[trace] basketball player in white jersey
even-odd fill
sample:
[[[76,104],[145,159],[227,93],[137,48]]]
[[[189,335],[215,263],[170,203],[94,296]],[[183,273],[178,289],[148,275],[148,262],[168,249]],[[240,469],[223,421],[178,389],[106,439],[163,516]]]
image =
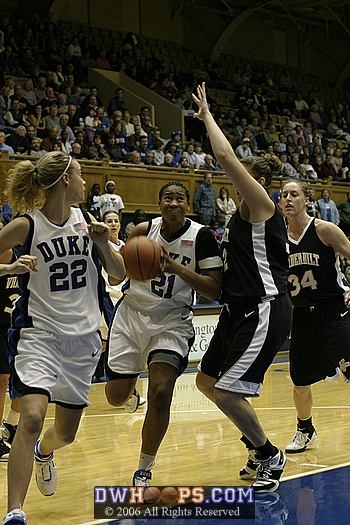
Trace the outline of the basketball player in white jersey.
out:
[[[176,380],[186,367],[189,353],[194,337],[192,304],[195,291],[212,300],[216,300],[220,294],[222,265],[216,241],[209,229],[185,217],[191,203],[189,193],[181,182],[170,182],[161,188],[159,195],[159,205],[161,217],[137,225],[130,236],[146,235],[164,248],[165,271],[156,278],[142,282],[128,280],[124,287],[124,295],[117,305],[110,330],[108,355],[106,395],[110,405],[120,406],[128,399],[135,386],[138,376],[148,368],[149,373],[147,410],[142,431],[142,444],[138,468],[133,477],[133,485],[149,486],[152,475],[151,470],[155,463],[155,458],[168,427],[171,401]]]
[[[0,254],[16,246],[29,271],[18,277],[20,295],[12,316],[12,327],[9,332],[11,378],[10,383],[12,398],[20,397],[20,420],[10,454],[8,472],[8,513],[2,525],[24,525],[28,522],[22,508],[30,480],[33,464],[33,452],[35,457],[37,486],[43,495],[50,496],[55,492],[57,477],[53,451],[63,447],[74,440],[84,408],[87,404],[92,375],[101,352],[101,341],[99,330],[102,325],[98,296],[98,267],[97,254],[108,272],[118,279],[123,279],[125,271],[123,259],[110,245],[108,227],[102,223],[87,224],[80,209],[71,207],[74,203],[83,202],[85,185],[78,162],[62,152],[51,152],[39,159],[36,167],[29,161],[18,162],[10,170],[6,188],[8,199],[15,212],[21,216],[15,219],[0,232]],[[56,403],[55,421],[39,440],[49,400]]]

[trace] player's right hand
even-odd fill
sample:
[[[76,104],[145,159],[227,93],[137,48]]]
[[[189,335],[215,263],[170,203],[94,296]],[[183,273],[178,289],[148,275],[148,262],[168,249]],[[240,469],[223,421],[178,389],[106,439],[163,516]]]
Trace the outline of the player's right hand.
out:
[[[10,271],[8,272],[11,274],[22,274],[28,272],[36,272],[38,271],[37,266],[37,257],[30,255],[24,255],[20,257],[15,261],[15,262],[9,265],[8,266]]]

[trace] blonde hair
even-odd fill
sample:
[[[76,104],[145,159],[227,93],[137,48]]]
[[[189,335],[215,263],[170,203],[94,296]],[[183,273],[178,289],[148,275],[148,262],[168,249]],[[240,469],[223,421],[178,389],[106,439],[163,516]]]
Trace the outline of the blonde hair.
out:
[[[48,195],[56,189],[56,183],[63,174],[70,171],[71,165],[71,157],[64,152],[56,151],[48,153],[39,159],[36,166],[29,160],[17,162],[9,171],[6,182],[5,195],[7,200],[14,211],[14,214],[23,214],[31,211],[35,208],[41,209],[45,204]]]

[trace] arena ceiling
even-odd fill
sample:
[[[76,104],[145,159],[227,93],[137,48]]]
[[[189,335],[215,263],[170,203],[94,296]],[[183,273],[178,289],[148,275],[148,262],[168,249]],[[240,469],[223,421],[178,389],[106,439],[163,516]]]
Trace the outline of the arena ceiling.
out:
[[[259,18],[262,23],[272,22],[276,25],[277,24],[282,28],[292,28],[301,31],[314,31],[321,30],[327,33],[332,31],[337,33],[338,37],[343,35],[346,39],[350,38],[350,0],[325,0],[321,1],[307,0],[270,0],[258,2],[253,0],[174,0],[174,10],[185,9],[190,8],[191,10],[202,9],[212,13],[234,19],[241,15],[250,13],[253,18]]]

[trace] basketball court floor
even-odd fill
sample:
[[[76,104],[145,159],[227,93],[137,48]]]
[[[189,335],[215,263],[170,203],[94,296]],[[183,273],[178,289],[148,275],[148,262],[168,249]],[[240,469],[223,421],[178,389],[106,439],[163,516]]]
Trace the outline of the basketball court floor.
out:
[[[129,486],[133,473],[137,468],[140,444],[140,434],[145,411],[143,406],[134,415],[109,406],[104,397],[104,384],[92,385],[90,399],[91,405],[86,409],[75,443],[55,453],[59,481],[55,496],[45,498],[38,492],[33,475],[24,507],[30,525],[89,525],[106,523],[128,525],[175,524],[194,525],[214,524],[223,525],[234,522],[245,524],[349,525],[350,521],[350,387],[341,378],[331,383],[323,382],[315,385],[313,418],[318,434],[318,442],[301,454],[289,455],[280,487],[277,492],[259,496],[255,506],[256,518],[247,520],[175,519],[112,519],[94,520],[94,486]],[[156,486],[246,486],[250,484],[239,479],[238,473],[246,461],[245,448],[239,440],[240,434],[218,409],[195,388],[195,370],[193,369],[179,378],[175,389],[169,429],[159,453],[153,473],[152,484]],[[289,379],[287,360],[273,363],[268,372],[261,397],[252,401],[268,436],[273,443],[282,448],[289,442],[295,431],[296,416],[292,401],[292,386]],[[6,514],[6,463],[0,463],[0,517]],[[147,377],[139,381],[139,392],[146,398]],[[54,407],[49,407],[45,427],[51,425]]]

